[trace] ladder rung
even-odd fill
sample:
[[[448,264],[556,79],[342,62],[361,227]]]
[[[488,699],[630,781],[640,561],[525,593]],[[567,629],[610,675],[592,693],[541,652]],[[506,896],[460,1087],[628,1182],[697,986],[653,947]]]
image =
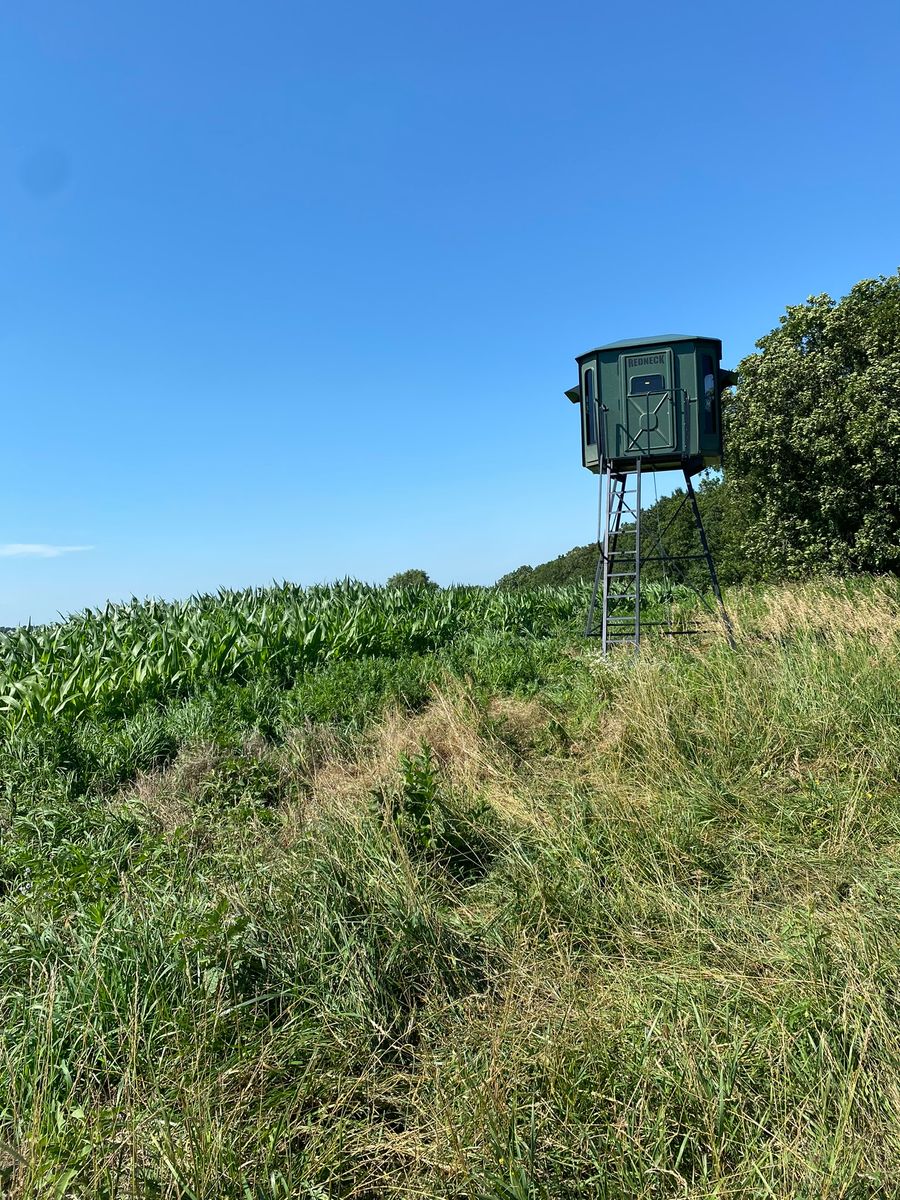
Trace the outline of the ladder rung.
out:
[[[671,635],[692,634],[698,632],[709,632],[708,627],[699,625],[690,625],[680,629],[667,629],[666,633]],[[635,624],[633,615],[625,615],[619,616],[611,613],[607,618],[607,626],[614,625]],[[642,620],[640,622],[640,628],[669,626],[669,622],[665,620]]]

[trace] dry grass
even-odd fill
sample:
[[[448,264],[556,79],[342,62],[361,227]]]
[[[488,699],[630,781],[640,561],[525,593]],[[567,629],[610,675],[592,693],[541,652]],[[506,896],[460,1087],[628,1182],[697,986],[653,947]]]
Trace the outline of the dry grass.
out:
[[[828,639],[834,644],[863,638],[873,650],[896,650],[900,633],[900,592],[895,579],[887,578],[868,587],[850,584],[841,580],[825,581],[796,581],[766,590],[761,597],[747,598],[737,609],[738,631],[745,639],[762,636],[784,641],[798,636]]]

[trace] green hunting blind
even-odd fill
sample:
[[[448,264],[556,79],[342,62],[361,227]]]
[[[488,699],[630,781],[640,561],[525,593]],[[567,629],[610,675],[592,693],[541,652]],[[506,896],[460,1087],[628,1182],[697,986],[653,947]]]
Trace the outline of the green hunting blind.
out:
[[[600,553],[585,633],[601,635],[604,654],[614,643],[628,642],[638,651],[641,630],[640,585],[642,563],[658,562],[684,580],[681,559],[705,557],[719,610],[731,641],[731,627],[723,603],[691,479],[706,467],[719,467],[722,460],[722,392],[736,381],[733,373],[721,368],[721,340],[697,335],[669,334],[609,343],[577,356],[579,384],[565,393],[581,410],[582,465],[601,476],[601,525],[598,534]],[[683,471],[686,488],[683,503],[690,503],[703,553],[675,556],[666,554],[663,535],[657,529],[652,547],[641,544],[641,474],[674,468]],[[602,629],[594,630],[594,615],[602,582]]]
[[[721,391],[735,381],[731,372],[721,369],[721,340],[693,335],[663,335],[612,343],[578,355],[579,385],[565,394],[581,406],[582,464],[595,473],[602,473],[604,462],[628,471],[639,457],[644,471],[690,467],[692,474],[704,467],[720,465],[722,452]]]

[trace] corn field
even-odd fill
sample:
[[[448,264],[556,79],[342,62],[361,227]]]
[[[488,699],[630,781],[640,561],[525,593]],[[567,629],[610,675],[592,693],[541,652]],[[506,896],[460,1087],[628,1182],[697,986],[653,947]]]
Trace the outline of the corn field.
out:
[[[473,587],[386,589],[348,581],[305,589],[292,584],[199,596],[181,602],[138,601],[88,611],[54,626],[22,628],[0,635],[0,720],[6,733],[89,715],[106,719],[122,719],[147,702],[163,703],[195,692],[210,683],[263,681],[277,689],[289,688],[299,677],[327,663],[370,656],[393,657],[434,652],[460,636],[487,632],[541,638],[579,622],[590,595],[586,584],[515,591]],[[643,592],[650,605],[666,598],[662,585],[647,584]]]
[[[8,731],[85,714],[121,719],[147,701],[163,701],[190,693],[210,681],[239,683],[261,677],[277,688],[289,687],[300,675],[326,662],[360,656],[387,656],[433,651],[467,629],[484,628],[542,636],[576,614],[583,603],[582,589],[566,588],[512,594],[476,588],[386,590],[350,582],[305,590],[289,584],[271,588],[220,592],[215,596],[198,596],[183,602],[138,601],[85,613],[56,626],[18,629],[0,639],[0,711]]]

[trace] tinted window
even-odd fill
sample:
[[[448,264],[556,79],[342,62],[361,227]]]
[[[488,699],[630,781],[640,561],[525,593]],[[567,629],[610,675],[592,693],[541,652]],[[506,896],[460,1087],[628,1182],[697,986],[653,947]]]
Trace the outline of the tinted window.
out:
[[[705,354],[702,358],[703,388],[703,433],[708,434],[715,434],[717,427],[717,415],[716,376],[715,365],[711,356]]]
[[[594,372],[593,368],[588,368],[584,375],[584,389],[583,389],[586,419],[586,439],[588,445],[595,445],[597,441],[597,419],[594,382]]]
[[[651,374],[653,375],[635,376],[630,379],[630,395],[634,396],[666,391],[664,377],[660,374]]]

